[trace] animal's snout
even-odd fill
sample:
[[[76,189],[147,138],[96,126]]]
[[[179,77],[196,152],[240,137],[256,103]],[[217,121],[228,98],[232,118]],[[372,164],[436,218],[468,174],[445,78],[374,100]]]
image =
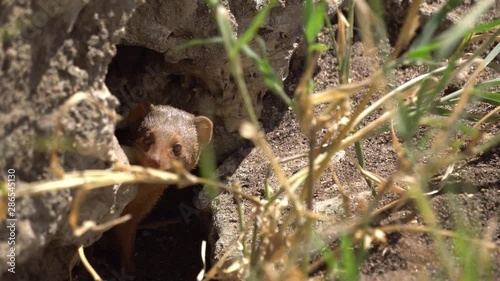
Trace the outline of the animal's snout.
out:
[[[160,161],[156,159],[153,159],[149,158],[148,161],[148,166],[149,166],[153,168],[159,168],[160,166]]]

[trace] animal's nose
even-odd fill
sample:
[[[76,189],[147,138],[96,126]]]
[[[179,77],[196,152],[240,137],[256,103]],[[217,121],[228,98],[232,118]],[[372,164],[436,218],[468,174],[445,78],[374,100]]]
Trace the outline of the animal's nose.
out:
[[[153,168],[157,168],[161,165],[160,164],[159,160],[153,159],[149,158],[151,159],[148,159],[148,165]]]

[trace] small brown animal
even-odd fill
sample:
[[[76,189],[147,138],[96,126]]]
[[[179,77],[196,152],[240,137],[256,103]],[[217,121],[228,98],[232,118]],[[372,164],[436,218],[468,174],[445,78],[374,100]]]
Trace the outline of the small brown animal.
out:
[[[212,135],[213,124],[207,117],[201,116],[196,117],[186,112],[169,106],[159,105],[140,104],[131,111],[128,118],[130,129],[131,140],[134,146],[122,146],[128,157],[131,164],[155,168],[167,171],[172,170],[174,160],[178,161],[183,164],[185,169],[191,171],[197,164],[202,147],[210,142]],[[156,184],[139,184],[137,195],[125,208],[122,214],[132,214],[132,219],[114,228],[115,233],[121,253],[121,265],[128,273],[132,273],[136,270],[133,261],[134,246],[137,229],[140,222],[152,209],[163,193],[166,185]]]

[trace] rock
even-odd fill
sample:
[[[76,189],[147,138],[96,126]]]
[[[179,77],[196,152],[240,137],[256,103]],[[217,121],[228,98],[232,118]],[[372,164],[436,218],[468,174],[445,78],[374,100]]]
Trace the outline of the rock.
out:
[[[0,175],[5,180],[8,169],[15,169],[17,191],[22,190],[24,183],[55,178],[50,168],[49,146],[56,124],[60,121],[65,147],[60,153],[60,162],[66,171],[109,167],[112,161],[128,162],[114,136],[115,124],[111,117],[93,103],[86,101],[76,104],[67,112],[61,112],[63,104],[77,92],[87,95],[112,111],[118,106],[118,101],[109,92],[104,83],[104,78],[122,28],[137,4],[136,0],[114,1],[0,1],[0,23],[2,36],[0,43],[0,90],[3,94],[0,106],[0,154]],[[102,233],[89,232],[80,237],[74,236],[68,223],[68,217],[75,191],[64,190],[36,196],[17,198],[15,208],[16,228],[15,245],[9,245],[7,238],[10,233],[5,227],[0,227],[0,252],[6,253],[11,246],[15,246],[15,275],[7,271],[10,258],[3,254],[0,257],[0,280],[62,280],[67,277],[69,263],[79,244],[88,245],[99,239]],[[118,217],[126,203],[131,200],[133,193],[130,187],[116,187],[95,190],[89,193],[80,211],[80,221],[92,220],[99,224]]]
[[[341,218],[346,215],[342,205],[343,204],[341,196],[340,195],[329,199],[318,201],[313,202],[313,211],[316,212],[321,213],[327,216],[333,216]]]

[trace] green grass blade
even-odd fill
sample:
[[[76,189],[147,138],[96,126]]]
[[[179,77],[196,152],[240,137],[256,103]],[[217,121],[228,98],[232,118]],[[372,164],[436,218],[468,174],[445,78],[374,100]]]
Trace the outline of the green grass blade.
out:
[[[343,266],[345,270],[345,275],[343,280],[358,280],[358,266],[354,252],[352,241],[350,236],[344,236],[340,239],[341,247],[341,251],[343,259]]]
[[[458,6],[461,2],[461,0],[450,0],[443,6],[439,12],[432,16],[432,17],[426,24],[423,28],[421,33],[415,40],[410,49],[416,49],[425,45],[430,42],[439,26],[442,21],[450,11]]]
[[[365,163],[364,156],[361,144],[359,141],[355,143],[355,146],[356,158],[360,166],[364,169],[365,167]],[[376,190],[372,182],[372,181],[367,178],[365,178],[365,180],[370,189],[373,196],[376,196]]]
[[[176,47],[176,51],[179,51],[186,48],[202,45],[215,44],[221,44],[224,42],[223,41],[222,37],[213,37],[211,38],[207,38],[193,39]]]
[[[309,46],[314,45],[316,38],[318,34],[324,26],[324,14],[326,10],[326,2],[322,1],[314,5],[311,0],[307,0],[304,11],[305,13],[305,35],[306,41]]]
[[[262,75],[265,83],[273,93],[279,96],[283,102],[285,102],[288,106],[292,106],[292,101],[289,96],[285,93],[283,84],[279,76],[274,70],[266,57],[261,58],[247,45],[243,46],[242,50],[249,58],[253,60],[258,67],[259,71]]]
[[[476,97],[481,101],[490,104],[494,106],[500,106],[500,92],[491,92],[478,90],[474,90],[472,94]]]
[[[479,2],[470,10],[468,12],[462,20],[449,29],[444,32],[440,37],[443,41],[436,53],[436,57],[439,59],[443,59],[448,57],[455,50],[457,45],[459,44],[463,37],[467,35],[473,27],[474,24],[479,20],[482,15],[488,11],[495,2],[492,0],[485,0]]]
[[[412,113],[402,101],[400,101],[398,107],[398,120],[395,124],[397,131],[405,141],[410,140],[413,136],[417,129],[419,124],[418,123],[419,118],[414,114],[410,114]],[[416,109],[415,113],[419,111]]]
[[[500,43],[498,43],[494,49],[490,52],[484,60],[485,66],[489,65],[492,61],[494,59],[499,55],[500,51]]]
[[[430,43],[411,50],[408,52],[406,56],[410,59],[415,59],[413,60],[419,59],[424,60],[422,59],[427,59],[431,58],[431,52],[439,47],[440,42],[436,42],[434,43]]]
[[[490,87],[499,86],[500,86],[500,78],[495,79],[489,80],[478,84],[477,87],[480,89],[485,89]]]
[[[472,93],[472,96],[476,98],[477,100],[490,104],[494,106],[499,106],[500,104],[500,93],[498,92],[493,92],[483,91],[478,89],[474,89]],[[443,98],[438,102],[437,101],[436,106],[439,105],[447,105],[454,104],[458,101],[460,97],[463,92],[463,90],[459,90]]]
[[[500,19],[497,19],[481,24],[478,25],[471,30],[471,32],[477,33],[484,32],[496,29],[500,26]]]
[[[248,27],[246,31],[242,34],[233,47],[232,52],[235,53],[239,52],[241,48],[249,43],[255,36],[269,14],[271,9],[277,1],[273,0],[266,5],[257,14],[253,19],[251,23]]]

